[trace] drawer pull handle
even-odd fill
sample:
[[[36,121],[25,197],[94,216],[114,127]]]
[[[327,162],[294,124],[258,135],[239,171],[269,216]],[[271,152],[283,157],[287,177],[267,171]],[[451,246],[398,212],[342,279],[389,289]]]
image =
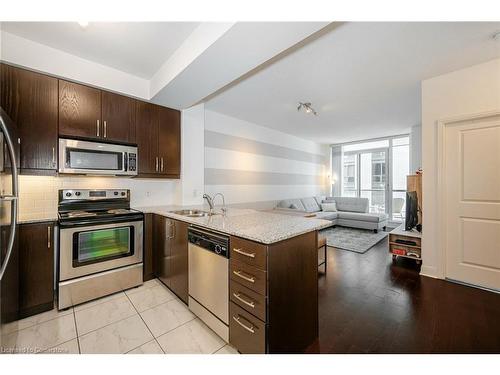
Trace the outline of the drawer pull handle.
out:
[[[240,317],[239,316],[237,317],[233,316],[233,320],[235,321],[242,327],[249,332],[253,334],[255,334],[254,326],[249,327],[240,321]]]
[[[254,283],[255,283],[255,278],[253,277],[249,277],[242,274],[242,271],[238,271],[240,270],[236,271],[233,271],[234,274],[239,277],[249,282]]]
[[[251,301],[248,301],[240,296],[242,295],[238,293],[233,293],[233,296],[240,301],[246,305],[252,308],[255,308],[255,302]]]
[[[240,248],[233,248],[234,251],[244,256],[252,258],[255,258],[255,253],[248,253],[244,251]]]

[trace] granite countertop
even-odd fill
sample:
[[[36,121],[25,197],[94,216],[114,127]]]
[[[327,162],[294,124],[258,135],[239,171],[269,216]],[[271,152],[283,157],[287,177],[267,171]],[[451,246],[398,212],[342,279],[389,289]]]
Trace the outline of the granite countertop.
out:
[[[17,221],[18,224],[26,224],[35,223],[57,221],[58,219],[57,213],[55,214],[44,214],[30,215],[32,214],[26,215],[19,215]]]
[[[200,209],[208,212],[207,207],[199,206],[161,206],[157,207],[132,207],[145,213],[152,213],[193,224],[220,232],[244,238],[265,244],[270,244],[284,240],[309,232],[332,226],[330,221],[311,218],[307,218],[284,215],[277,213],[264,212],[251,209],[246,209],[228,208],[225,216],[220,213],[220,207],[215,210],[218,214],[208,217],[203,217],[193,218],[175,214],[169,211],[185,209]]]

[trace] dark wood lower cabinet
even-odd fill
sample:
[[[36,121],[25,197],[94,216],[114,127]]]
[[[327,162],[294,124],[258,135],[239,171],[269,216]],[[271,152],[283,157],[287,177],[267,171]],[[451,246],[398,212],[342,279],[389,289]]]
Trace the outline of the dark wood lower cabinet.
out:
[[[144,215],[144,227],[143,262],[143,280],[147,281],[155,278],[155,273],[156,273],[154,268],[156,264],[155,260],[153,256],[153,233],[154,215],[150,213]]]
[[[44,222],[46,223],[22,224],[19,227],[19,279],[20,295],[19,302],[20,318],[26,317],[32,315],[45,311],[52,310],[54,301],[54,222]]]
[[[267,246],[231,236],[230,283],[230,343],[242,353],[300,353],[318,338],[318,325],[317,232],[311,232]]]
[[[12,253],[1,283],[1,307],[1,313],[2,323],[7,323],[18,319],[19,313],[19,258],[18,235],[16,235]],[[6,256],[7,245],[10,237],[11,229],[11,225],[2,225],[0,228],[0,264],[2,264]]]
[[[149,266],[145,274],[152,268],[154,275],[183,301],[187,304],[188,300],[188,252],[187,231],[189,224],[154,214],[150,223],[147,219],[146,226],[150,225],[152,229],[152,252],[151,257],[153,265]],[[145,258],[145,266],[149,263]]]

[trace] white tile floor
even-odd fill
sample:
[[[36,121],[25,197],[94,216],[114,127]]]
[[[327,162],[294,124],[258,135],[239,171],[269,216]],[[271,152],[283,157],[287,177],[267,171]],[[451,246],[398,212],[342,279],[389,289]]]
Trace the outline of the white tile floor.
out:
[[[189,310],[179,299],[157,280],[151,280],[139,287],[112,295],[59,312],[55,309],[51,311],[10,323],[3,327],[2,334],[3,352],[69,354],[88,354],[92,353],[111,354],[123,353],[136,354],[178,354],[182,353],[201,354],[237,354],[236,350],[226,343],[194,315]]]

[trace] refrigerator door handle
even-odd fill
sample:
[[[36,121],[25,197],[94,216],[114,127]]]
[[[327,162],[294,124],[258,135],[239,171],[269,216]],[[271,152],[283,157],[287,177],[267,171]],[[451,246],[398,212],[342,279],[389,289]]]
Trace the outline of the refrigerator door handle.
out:
[[[7,200],[11,200],[11,227],[5,259],[0,268],[0,280],[2,279],[6,269],[12,253],[16,232],[17,226],[18,182],[18,175],[16,155],[12,141],[6,125],[0,113],[0,131],[4,134],[4,139],[7,145],[11,160],[12,180],[12,195],[6,196]]]

